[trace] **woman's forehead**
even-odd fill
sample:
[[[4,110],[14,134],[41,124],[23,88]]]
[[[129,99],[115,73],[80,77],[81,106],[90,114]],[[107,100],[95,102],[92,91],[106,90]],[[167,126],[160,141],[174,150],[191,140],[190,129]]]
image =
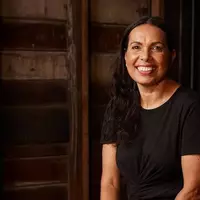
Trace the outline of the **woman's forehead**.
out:
[[[165,32],[163,31],[159,28],[155,26],[148,24],[143,24],[138,26],[131,31],[129,35],[129,42],[133,42],[134,41],[143,43],[144,42],[161,42],[165,43],[166,41],[166,39]]]

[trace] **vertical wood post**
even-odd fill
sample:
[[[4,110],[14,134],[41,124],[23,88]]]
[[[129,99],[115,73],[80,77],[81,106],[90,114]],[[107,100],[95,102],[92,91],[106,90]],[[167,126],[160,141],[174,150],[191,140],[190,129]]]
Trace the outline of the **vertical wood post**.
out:
[[[151,15],[153,16],[157,16],[164,17],[164,0],[151,0]]]
[[[66,6],[66,17],[68,21],[67,25],[68,43],[69,44],[67,57],[69,62],[71,75],[70,86],[69,90],[71,94],[71,127],[69,168],[69,200],[89,200],[89,144],[88,137],[89,139],[88,130],[88,24],[88,4],[87,0],[68,0]]]

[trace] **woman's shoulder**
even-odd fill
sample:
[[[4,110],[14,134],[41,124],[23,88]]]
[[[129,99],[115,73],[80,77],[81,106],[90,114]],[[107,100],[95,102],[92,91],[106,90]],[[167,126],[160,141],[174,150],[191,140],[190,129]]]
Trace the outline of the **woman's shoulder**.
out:
[[[184,86],[180,86],[177,90],[176,92],[175,99],[174,97],[176,104],[180,104],[178,105],[183,106],[189,107],[194,104],[200,104],[200,95],[195,91],[190,88]]]

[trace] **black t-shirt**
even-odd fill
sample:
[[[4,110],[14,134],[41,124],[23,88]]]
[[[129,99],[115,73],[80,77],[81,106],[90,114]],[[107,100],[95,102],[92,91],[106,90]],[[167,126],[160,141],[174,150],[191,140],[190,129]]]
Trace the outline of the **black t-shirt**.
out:
[[[148,110],[141,108],[140,112],[141,122],[139,127],[137,136],[130,145],[121,144],[117,145],[117,153],[116,158],[118,167],[122,176],[126,182],[127,186],[127,194],[129,200],[147,199],[156,200],[154,199],[165,200],[174,200],[176,196],[183,187],[183,178],[181,164],[181,156],[195,154],[200,154],[200,102],[195,92],[180,86],[168,101],[159,107],[154,109]],[[108,125],[110,130],[106,132],[102,132],[101,143],[106,144],[116,142],[116,137],[112,133],[112,126],[109,125],[112,121],[109,122],[109,108],[105,114],[104,123],[106,120]]]

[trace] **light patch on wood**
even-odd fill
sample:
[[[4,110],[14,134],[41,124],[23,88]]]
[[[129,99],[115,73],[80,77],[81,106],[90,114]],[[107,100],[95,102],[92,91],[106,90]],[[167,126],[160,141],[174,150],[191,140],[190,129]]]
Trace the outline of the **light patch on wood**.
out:
[[[6,0],[2,0],[1,7],[1,16],[6,17],[25,17],[44,18],[64,19],[66,19],[66,17],[65,8],[64,8],[66,0],[33,0]]]
[[[7,52],[3,52],[1,56],[1,73],[2,79],[17,79],[21,80],[28,79],[63,79],[68,80],[69,78],[68,67],[66,61],[66,54],[64,53],[57,53],[31,52],[27,52],[23,51],[25,52],[17,52],[13,53]]]
[[[113,71],[113,66],[115,63],[117,57],[116,54],[92,54],[91,59],[91,84],[97,84],[101,86],[105,86],[111,83]]]
[[[131,23],[138,19],[139,19],[139,14],[137,11],[139,8],[147,5],[147,0],[108,0],[91,0],[91,11],[90,9],[91,15],[91,21],[95,22],[108,23],[127,24]]]
[[[1,15],[5,17],[39,17],[44,16],[45,0],[33,0],[35,1],[29,0],[2,0],[1,7]]]
[[[66,10],[65,8],[66,4],[66,0],[46,0],[46,9],[47,7],[46,17],[58,19],[66,19]]]
[[[164,1],[162,0],[152,0],[151,3],[151,10],[152,16],[159,16],[164,18]]]

